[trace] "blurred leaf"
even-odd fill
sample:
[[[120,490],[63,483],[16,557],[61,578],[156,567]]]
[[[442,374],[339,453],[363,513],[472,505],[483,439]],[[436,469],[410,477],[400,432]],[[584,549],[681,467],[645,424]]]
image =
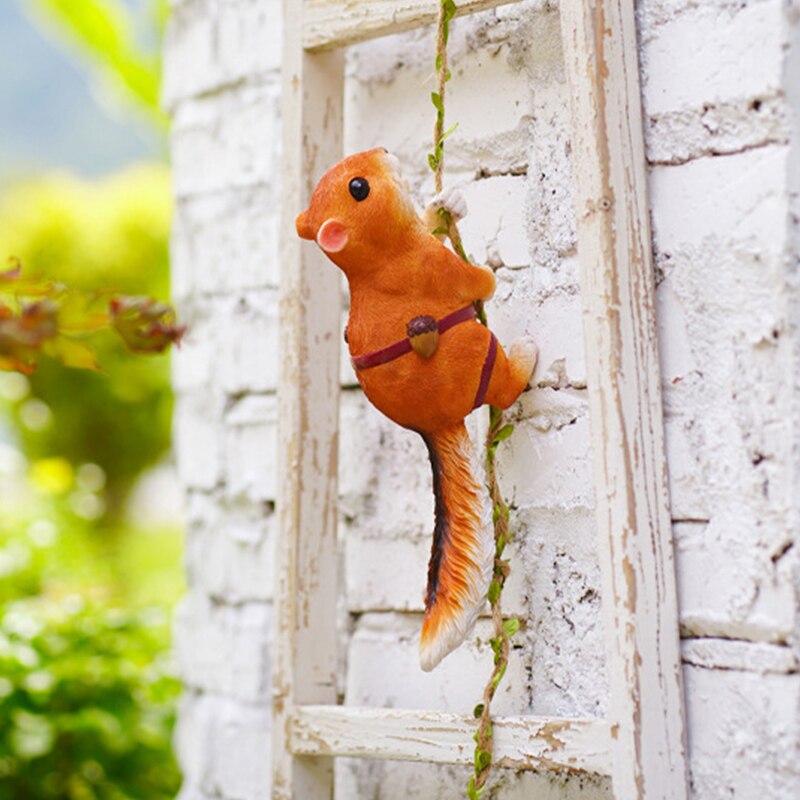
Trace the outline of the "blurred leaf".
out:
[[[152,121],[160,127],[165,127],[165,119],[159,109],[160,63],[157,47],[150,53],[136,42],[134,25],[130,10],[119,0],[25,0],[25,4],[35,19],[48,23],[47,27],[53,28],[85,57],[104,81],[122,89]]]
[[[72,368],[99,371],[100,367],[97,361],[94,350],[87,344],[81,341],[67,338],[62,336],[55,340],[46,344],[43,350],[46,354],[59,361],[63,366]]]
[[[58,312],[58,322],[60,330],[70,333],[87,333],[99,331],[108,326],[109,322],[109,317],[105,308],[99,309],[94,307],[98,302],[98,298],[91,294],[72,291],[65,294],[60,300]]]
[[[186,326],[177,324],[173,308],[168,304],[159,302],[147,297],[121,297],[112,299],[109,305],[112,325],[132,352],[141,354],[160,353],[173,344],[179,344],[186,331]]]
[[[10,737],[12,751],[23,759],[28,760],[45,755],[51,751],[55,737],[52,725],[44,716],[32,714],[22,710],[17,710],[13,715],[13,727]]]
[[[30,476],[35,485],[47,492],[54,494],[60,494],[67,491],[72,486],[74,475],[71,465],[66,459],[57,457],[39,459],[33,463],[31,467]]]
[[[512,637],[519,631],[520,627],[520,622],[518,618],[512,617],[504,620],[503,625],[503,629],[508,637]]]
[[[168,170],[156,165],[141,165],[104,179],[83,180],[59,174],[15,184],[0,196],[0,254],[13,254],[23,261],[26,270],[14,279],[25,293],[37,282],[28,276],[47,274],[47,291],[60,305],[58,320],[69,340],[90,344],[104,372],[68,369],[44,357],[30,378],[30,394],[50,408],[52,423],[35,431],[22,423],[23,400],[8,401],[27,459],[63,456],[76,468],[88,462],[101,467],[108,480],[101,496],[107,511],[98,521],[105,525],[122,512],[128,491],[143,470],[159,461],[169,447],[172,399],[169,383],[169,356],[132,357],[109,327],[101,328],[112,295],[165,297],[168,293],[168,237],[171,209]],[[0,366],[30,372],[35,359],[25,352],[3,362],[3,311],[0,307]],[[19,314],[12,295],[7,302],[9,313]],[[10,276],[0,283],[0,295],[9,289]],[[108,287],[114,292],[99,294],[96,287]],[[81,350],[80,355],[89,367],[89,354]],[[66,292],[66,285],[78,291]]]

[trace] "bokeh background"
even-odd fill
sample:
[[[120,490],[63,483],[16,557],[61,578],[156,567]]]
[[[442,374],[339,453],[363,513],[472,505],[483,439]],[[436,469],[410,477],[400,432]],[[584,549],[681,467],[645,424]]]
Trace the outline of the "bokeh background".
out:
[[[170,463],[171,392],[169,386],[169,356],[133,357],[111,335],[96,342],[102,373],[74,370],[44,359],[32,376],[0,372],[0,800],[171,798],[181,783],[170,743],[179,689],[170,654],[172,608],[183,591],[181,514]],[[0,9],[0,267],[11,256],[21,259],[26,273],[45,275],[87,289],[107,288],[133,295],[168,296],[169,171],[166,161],[166,120],[159,110],[160,40],[168,11],[164,0],[5,0]]]

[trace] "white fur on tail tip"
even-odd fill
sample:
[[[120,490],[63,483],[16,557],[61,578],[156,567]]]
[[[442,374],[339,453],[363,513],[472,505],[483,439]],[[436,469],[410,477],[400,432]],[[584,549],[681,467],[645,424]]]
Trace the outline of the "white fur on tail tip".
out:
[[[432,670],[450,653],[464,642],[484,608],[493,573],[495,548],[492,519],[492,509],[488,495],[483,489],[485,482],[485,473],[483,461],[478,457],[469,437],[463,440],[464,454],[470,461],[471,473],[480,489],[481,514],[477,556],[478,566],[469,577],[468,595],[463,606],[444,623],[440,627],[437,636],[425,643],[420,642],[420,665],[422,670],[427,672]]]

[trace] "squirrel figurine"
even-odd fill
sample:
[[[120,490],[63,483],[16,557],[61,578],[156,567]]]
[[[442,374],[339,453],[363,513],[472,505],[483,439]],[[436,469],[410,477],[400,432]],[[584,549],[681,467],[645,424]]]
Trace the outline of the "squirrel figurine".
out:
[[[416,210],[401,175],[398,160],[381,147],[345,158],[325,173],[314,190],[308,209],[296,217],[297,235],[314,241],[347,278],[352,300],[345,336],[356,375],[369,401],[393,421],[420,434],[427,446],[433,473],[435,521],[420,642],[420,667],[428,672],[465,639],[483,607],[492,577],[495,550],[488,509],[464,418],[485,402],[506,410],[513,403],[530,381],[539,351],[529,338],[514,342],[507,356],[489,329],[477,321],[474,303],[492,297],[496,283],[492,269],[467,264],[433,235],[438,207],[459,215],[460,197],[440,195],[421,217]]]

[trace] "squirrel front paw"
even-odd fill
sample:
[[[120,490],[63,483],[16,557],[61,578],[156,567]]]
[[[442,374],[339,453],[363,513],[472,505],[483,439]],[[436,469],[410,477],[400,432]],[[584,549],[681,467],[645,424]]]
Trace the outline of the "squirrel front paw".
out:
[[[451,188],[438,193],[426,208],[423,217],[426,228],[431,231],[437,231],[438,239],[443,240],[444,236],[441,232],[442,224],[438,213],[442,208],[449,213],[453,222],[457,222],[467,214],[467,206],[463,195],[459,189]]]
[[[453,221],[457,222],[465,217],[468,212],[466,201],[460,189],[452,187],[442,191],[434,197],[428,207],[434,214],[441,209],[448,211],[452,217]]]

